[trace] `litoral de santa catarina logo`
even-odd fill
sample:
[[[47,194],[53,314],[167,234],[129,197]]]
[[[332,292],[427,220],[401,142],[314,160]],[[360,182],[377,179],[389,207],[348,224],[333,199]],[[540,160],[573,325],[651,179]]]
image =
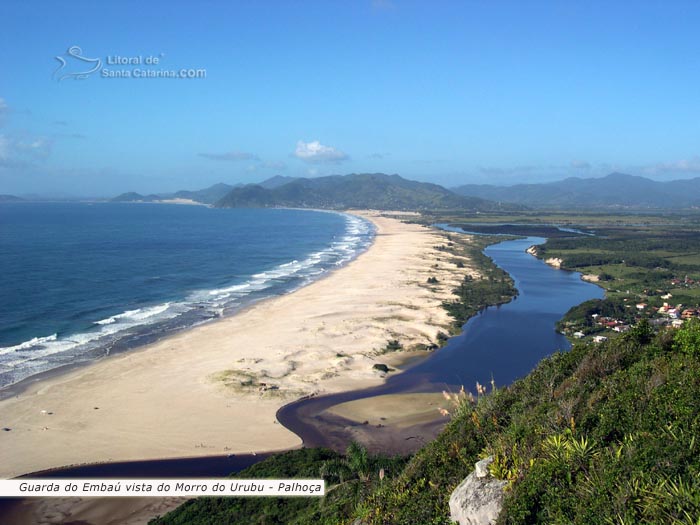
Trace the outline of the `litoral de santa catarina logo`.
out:
[[[204,68],[165,69],[162,64],[166,54],[125,56],[121,55],[109,55],[103,58],[94,58],[84,55],[81,47],[75,45],[68,48],[65,53],[54,57],[59,63],[52,76],[58,83],[68,79],[77,80],[84,80],[91,77],[112,78],[163,78],[186,79],[199,79],[206,78],[208,71]]]

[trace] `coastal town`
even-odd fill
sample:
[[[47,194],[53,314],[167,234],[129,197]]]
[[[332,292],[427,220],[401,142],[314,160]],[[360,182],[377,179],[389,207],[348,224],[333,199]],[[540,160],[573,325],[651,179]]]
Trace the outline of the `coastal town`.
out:
[[[672,293],[668,292],[662,293],[658,296],[646,296],[634,305],[630,298],[622,298],[624,310],[616,315],[605,315],[596,311],[590,311],[584,319],[570,320],[565,320],[560,323],[564,333],[574,339],[583,339],[589,337],[596,343],[605,342],[610,334],[627,332],[634,325],[645,318],[655,328],[668,327],[677,329],[682,327],[685,321],[696,318],[700,318],[700,307],[696,305],[689,305],[681,303],[674,303]],[[669,282],[674,288],[683,287],[697,287],[699,283],[695,280],[687,277],[683,280],[673,279]],[[658,305],[658,299],[663,300],[662,304]]]

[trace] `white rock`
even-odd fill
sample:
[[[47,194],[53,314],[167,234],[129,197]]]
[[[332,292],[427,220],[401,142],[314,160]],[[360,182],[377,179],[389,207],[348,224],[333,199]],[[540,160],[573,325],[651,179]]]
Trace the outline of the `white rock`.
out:
[[[451,519],[462,525],[490,525],[495,524],[501,509],[504,489],[507,482],[493,478],[488,471],[488,466],[494,459],[490,457],[475,464],[475,469],[453,492],[449,501]]]
[[[493,461],[493,457],[489,457],[480,461],[475,464],[475,473],[478,478],[488,477],[490,474],[488,467]]]

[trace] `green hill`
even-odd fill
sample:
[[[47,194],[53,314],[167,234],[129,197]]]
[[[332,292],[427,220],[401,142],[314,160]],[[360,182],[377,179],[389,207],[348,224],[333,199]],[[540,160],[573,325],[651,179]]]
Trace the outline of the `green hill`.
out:
[[[276,175],[263,181],[257,184],[264,188],[269,189],[273,189],[284,185],[299,179],[298,177],[293,177]]]
[[[259,185],[250,185],[233,190],[215,205],[219,207],[289,207],[335,209],[357,209],[366,208],[386,210],[465,210],[488,211],[519,209],[523,207],[515,205],[504,205],[479,198],[460,196],[438,185],[408,180],[396,175],[378,174],[353,174],[342,176],[338,175],[308,179],[304,178],[292,180],[283,185],[266,188]]]
[[[695,319],[679,330],[668,329],[655,335],[645,321],[629,332],[602,344],[578,343],[572,350],[543,360],[528,376],[510,386],[469,401],[466,397],[454,407],[452,420],[438,438],[405,462],[371,457],[354,446],[343,460],[326,451],[301,450],[275,456],[238,474],[242,478],[286,476],[296,472],[304,476],[325,475],[330,487],[326,498],[197,498],[153,523],[159,525],[231,523],[346,525],[448,525],[449,517],[448,500],[453,489],[471,472],[475,461],[486,455],[495,457],[490,473],[509,482],[498,524],[630,524],[634,523],[696,525],[700,514],[700,323]],[[347,465],[344,479],[337,479],[338,466]],[[385,479],[379,480],[379,469],[384,467]]]
[[[154,194],[144,195],[134,192],[126,192],[115,197],[111,199],[111,202],[157,202],[163,198],[158,195]]]
[[[186,190],[178,191],[172,195],[172,198],[188,199],[205,204],[212,204],[218,201],[233,189],[242,185],[238,184],[233,186],[225,183],[218,183],[204,189],[192,191]]]

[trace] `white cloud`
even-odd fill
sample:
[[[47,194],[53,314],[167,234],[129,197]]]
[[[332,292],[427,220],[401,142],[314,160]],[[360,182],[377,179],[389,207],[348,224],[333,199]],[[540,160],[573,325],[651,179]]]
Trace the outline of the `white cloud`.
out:
[[[44,159],[50,155],[53,145],[53,140],[41,137],[25,142],[21,141],[17,141],[15,145],[16,150],[20,153],[36,159]]]
[[[258,160],[258,156],[251,153],[235,151],[220,153],[199,153],[198,155],[202,157],[207,158],[211,160],[226,161],[237,161],[254,160]]]
[[[333,147],[324,145],[317,141],[306,142],[299,140],[297,144],[294,156],[306,162],[314,163],[333,162],[340,162],[348,159],[348,155],[341,151]]]
[[[652,175],[657,174],[661,175],[666,174],[700,174],[700,156],[691,157],[693,158],[669,162],[659,163],[643,168],[644,172]]]
[[[0,135],[0,161],[4,166],[34,161],[42,161],[48,158],[52,151],[54,141],[51,138],[39,137],[24,139],[19,138],[8,135]]]

